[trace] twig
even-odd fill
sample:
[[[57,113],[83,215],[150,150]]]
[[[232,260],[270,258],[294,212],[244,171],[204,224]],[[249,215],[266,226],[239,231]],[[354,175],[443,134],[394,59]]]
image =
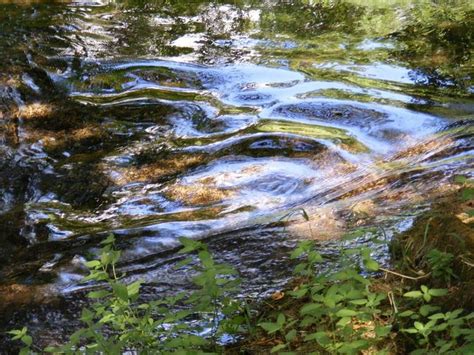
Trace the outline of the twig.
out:
[[[389,291],[387,295],[388,295],[388,298],[391,305],[393,307],[394,313],[398,313],[398,308],[396,304],[394,295],[392,291]]]
[[[382,268],[378,268],[381,270],[387,273],[388,273],[404,278],[413,280],[417,280],[428,277],[431,273],[431,272],[424,275],[418,277],[414,277],[405,275],[398,273],[397,272]]]
[[[460,258],[461,262],[469,266],[470,267],[474,267],[474,264],[472,263],[471,263],[465,259],[464,258],[463,256],[458,257]]]

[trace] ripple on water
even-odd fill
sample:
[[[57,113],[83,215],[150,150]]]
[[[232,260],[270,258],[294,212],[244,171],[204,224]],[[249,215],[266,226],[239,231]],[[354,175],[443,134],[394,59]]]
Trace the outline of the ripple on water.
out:
[[[383,225],[389,237],[415,205],[423,207],[430,195],[442,192],[454,174],[471,174],[473,152],[471,123],[472,101],[465,93],[472,90],[463,48],[454,40],[433,53],[406,40],[419,25],[407,15],[417,6],[399,10],[409,17],[388,26],[393,35],[361,37],[360,33],[378,33],[379,28],[361,28],[332,5],[326,8],[321,35],[311,36],[312,24],[292,19],[293,14],[310,14],[311,5],[282,6],[270,1],[258,7],[191,2],[168,2],[165,7],[147,2],[146,9],[132,1],[95,7],[87,1],[76,5],[0,6],[0,15],[7,23],[0,36],[8,74],[22,83],[25,93],[7,92],[12,84],[0,73],[0,231],[0,255],[6,259],[0,276],[13,284],[47,284],[40,287],[19,287],[26,298],[44,302],[36,295],[81,290],[78,280],[84,273],[84,257],[98,253],[99,241],[113,231],[124,256],[118,268],[129,273],[130,279],[145,278],[145,297],[155,297],[170,289],[186,289],[190,270],[174,271],[179,236],[206,239],[218,260],[234,263],[249,281],[244,284],[246,294],[283,286],[288,275],[288,253],[297,238],[330,239],[362,226]],[[443,129],[448,119],[464,115],[467,123]],[[378,16],[389,10],[367,7],[362,9]],[[321,248],[337,253],[339,244],[321,244]],[[324,25],[334,17],[346,27]],[[451,73],[465,88],[456,85],[446,73]],[[5,32],[9,42],[23,46],[4,46]],[[71,323],[63,321],[54,323],[60,328]],[[70,296],[68,310],[78,297]],[[302,218],[301,207],[311,220]],[[19,118],[10,120],[18,110]]]
[[[108,128],[122,130],[120,144],[99,154],[96,164],[110,181],[103,203],[92,210],[85,210],[59,202],[52,206],[50,200],[35,204],[28,212],[29,221],[42,227],[27,229],[31,234],[46,233],[40,240],[59,241],[113,231],[129,240],[124,263],[131,268],[135,261],[176,247],[180,236],[199,238],[269,222],[279,218],[293,208],[304,205],[316,215],[325,216],[313,222],[320,229],[335,234],[342,233],[345,227],[338,209],[331,204],[323,209],[315,206],[337,200],[346,210],[351,203],[357,205],[357,196],[375,194],[386,186],[396,186],[397,175],[379,160],[394,158],[389,165],[394,167],[402,158],[405,169],[425,152],[408,149],[431,135],[442,126],[442,119],[394,106],[346,99],[324,98],[325,90],[338,90],[347,93],[410,102],[411,96],[385,90],[365,88],[344,82],[312,80],[301,73],[284,67],[269,67],[252,64],[239,64],[207,66],[162,60],[85,63],[81,76],[74,77],[68,73],[53,76],[56,81],[69,87],[71,97],[92,110],[101,110],[107,117]],[[358,67],[375,80],[383,80],[383,65],[374,69]],[[399,70],[400,78],[390,74],[391,78],[405,84],[405,74]],[[47,159],[40,146],[36,152]],[[78,165],[72,160],[62,167]],[[329,70],[346,70],[340,66]],[[73,283],[75,278],[62,277]],[[301,234],[297,227],[293,233]]]
[[[409,145],[416,143],[416,141],[437,131],[443,124],[441,120],[433,116],[415,112],[400,108],[376,104],[367,104],[340,100],[320,99],[318,100],[305,100],[290,104],[281,104],[272,109],[266,109],[269,117],[283,118],[308,122],[315,122],[333,127],[345,128],[361,142],[369,147],[376,153],[384,153],[393,152]]]

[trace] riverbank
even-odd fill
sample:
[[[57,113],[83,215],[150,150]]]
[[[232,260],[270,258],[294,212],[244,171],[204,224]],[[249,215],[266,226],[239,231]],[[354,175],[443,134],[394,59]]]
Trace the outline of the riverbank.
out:
[[[187,239],[180,239],[184,247],[180,253],[195,255],[176,266],[192,265],[193,280],[196,287],[192,293],[183,293],[155,301],[141,302],[141,280],[126,285],[116,274],[115,267],[122,253],[114,248],[115,239],[112,235],[102,242],[104,246],[100,258],[86,263],[91,273],[84,281],[98,282],[109,286],[89,293],[89,299],[99,301],[82,310],[81,319],[85,326],[74,333],[67,344],[51,351],[68,351],[84,346],[98,350],[114,347],[116,354],[128,350],[155,350],[161,353],[176,351],[208,352],[234,354],[303,353],[379,354],[434,353],[469,353],[474,350],[473,305],[472,300],[474,239],[472,214],[473,200],[473,182],[463,177],[456,177],[460,190],[437,199],[430,209],[418,217],[410,229],[389,241],[392,260],[390,269],[383,267],[372,257],[373,251],[368,245],[341,249],[337,260],[328,263],[311,240],[303,241],[291,252],[294,268],[294,277],[285,290],[275,292],[269,299],[258,300],[253,304],[244,303],[234,296],[238,291],[241,280],[236,270],[228,265],[217,263],[204,243]],[[34,345],[25,328],[11,333],[26,345],[23,351],[42,350]],[[222,346],[222,340],[227,338],[232,345]],[[388,243],[375,237],[371,243]],[[240,339],[237,343],[229,340],[229,336]]]
[[[247,353],[255,354],[285,351],[295,352],[360,353],[366,354],[379,353],[395,354],[416,353],[442,353],[447,352],[468,353],[474,350],[474,333],[472,327],[474,304],[474,257],[473,182],[463,177],[456,177],[460,190],[438,198],[426,212],[419,216],[409,230],[396,236],[390,243],[391,259],[391,269],[380,268],[373,260],[367,259],[367,251],[361,250],[363,270],[368,277],[363,280],[349,280],[358,277],[360,264],[348,261],[347,256],[342,256],[342,270],[315,277],[304,275],[297,275],[288,289],[274,294],[271,298],[263,302],[256,321],[257,328],[252,337],[228,349],[228,354]],[[318,255],[307,251],[303,264],[312,258],[316,260]]]

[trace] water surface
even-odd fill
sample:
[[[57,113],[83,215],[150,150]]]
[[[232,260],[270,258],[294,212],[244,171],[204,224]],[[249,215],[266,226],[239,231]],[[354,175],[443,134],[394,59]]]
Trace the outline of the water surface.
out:
[[[474,9],[468,0],[447,4],[427,2],[337,1],[325,2],[252,1],[190,2],[138,1],[16,2],[0,2],[0,193],[0,290],[6,304],[22,306],[3,315],[3,328],[25,323],[45,339],[66,326],[73,327],[84,286],[78,282],[86,272],[82,261],[95,255],[101,239],[114,232],[125,255],[119,268],[133,278],[146,279],[145,297],[152,297],[188,286],[186,271],[179,275],[172,269],[180,236],[207,240],[219,259],[233,263],[244,276],[244,295],[251,297],[283,286],[289,275],[287,253],[297,239],[308,238],[319,240],[324,253],[332,254],[342,245],[338,238],[350,231],[377,226],[358,241],[407,229],[418,211],[425,209],[433,198],[453,188],[451,181],[455,174],[472,174],[474,101],[472,45]]]

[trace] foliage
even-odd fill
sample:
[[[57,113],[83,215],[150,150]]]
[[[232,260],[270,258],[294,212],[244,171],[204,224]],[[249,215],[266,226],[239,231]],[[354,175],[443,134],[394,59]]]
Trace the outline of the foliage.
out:
[[[350,250],[341,250],[339,263],[342,267],[336,270],[324,270],[325,259],[315,250],[312,242],[303,242],[293,251],[292,258],[300,258],[300,262],[295,268],[296,278],[301,281],[288,295],[287,304],[278,311],[267,316],[273,321],[263,320],[259,324],[268,337],[273,338],[275,345],[271,352],[279,352],[283,350],[300,352],[318,349],[322,352],[349,354],[359,353],[363,350],[381,353],[393,352],[398,343],[403,344],[415,354],[424,353],[445,353],[449,352],[470,353],[474,348],[474,330],[471,329],[474,313],[468,314],[462,309],[443,313],[440,307],[429,304],[435,298],[447,295],[448,289],[432,289],[426,286],[403,293],[403,286],[400,291],[382,284],[378,278],[363,276],[380,270],[377,262],[371,258],[370,249],[363,247]],[[438,252],[436,260],[432,254],[434,270],[441,273],[440,266],[447,261],[449,254]],[[394,333],[395,329],[402,329],[402,335]],[[444,269],[443,277],[449,276]]]
[[[218,337],[224,332],[228,333],[239,327],[241,318],[233,315],[240,310],[240,303],[226,295],[238,284],[235,270],[226,265],[215,263],[211,255],[204,244],[186,239],[181,240],[184,246],[181,253],[197,253],[198,263],[193,268],[198,274],[192,279],[197,287],[195,292],[189,295],[184,292],[157,300],[144,303],[139,302],[141,279],[127,285],[122,280],[124,275],[117,275],[115,266],[120,257],[120,252],[114,248],[114,238],[111,234],[104,242],[99,259],[90,261],[86,264],[91,272],[83,281],[104,284],[104,288],[88,293],[88,297],[95,302],[90,308],[86,308],[82,311],[81,320],[86,326],[76,331],[63,346],[46,348],[44,352],[67,353],[93,353],[116,354],[126,351],[139,351],[143,353],[163,353],[195,350],[199,352],[212,349],[216,347]],[[19,339],[27,346],[23,350],[26,354],[32,343],[31,337],[26,334],[26,327],[20,331],[16,330],[9,332]],[[191,257],[181,262],[179,268],[194,261]],[[205,330],[209,332],[208,336],[199,335]],[[221,321],[222,316],[226,317]]]
[[[291,258],[299,261],[294,270],[296,286],[289,290],[283,298],[284,306],[272,307],[272,311],[259,316],[257,320],[249,318],[250,311],[231,295],[238,289],[239,279],[235,270],[230,266],[216,263],[204,243],[183,238],[180,242],[185,246],[180,252],[194,255],[183,260],[177,267],[189,266],[195,273],[193,279],[196,289],[190,296],[183,293],[148,302],[140,302],[140,280],[125,284],[123,275],[118,275],[115,266],[120,257],[120,252],[114,248],[114,236],[109,236],[105,241],[100,257],[87,263],[91,273],[83,281],[98,283],[105,286],[88,294],[89,298],[97,301],[89,308],[83,310],[81,319],[86,326],[71,335],[68,343],[58,348],[46,348],[45,352],[76,353],[121,353],[128,351],[143,353],[160,353],[183,352],[189,353],[224,352],[225,348],[219,344],[219,337],[225,334],[246,334],[249,340],[263,337],[270,340],[272,353],[297,353],[312,351],[346,354],[355,354],[364,351],[391,352],[401,343],[414,354],[429,353],[470,353],[474,351],[473,313],[468,314],[462,309],[447,311],[432,302],[449,294],[447,289],[428,288],[425,284],[415,288],[406,287],[394,288],[382,283],[376,276],[382,270],[367,246],[341,250],[336,269],[327,267],[327,260],[317,251],[314,242],[303,241],[292,251]],[[23,342],[22,354],[31,353],[33,340],[24,329],[11,331],[13,339]],[[433,250],[429,255],[433,272],[441,272],[441,266],[446,264],[451,255]],[[258,330],[252,325],[256,321]],[[443,277],[449,276],[443,271]]]
[[[472,179],[468,179],[468,178],[464,176],[459,175],[455,177],[455,183],[461,186],[460,195],[461,202],[462,201],[468,201],[474,199],[474,180]]]
[[[421,306],[417,307],[417,311],[407,310],[399,314],[399,317],[408,318],[407,327],[402,329],[402,332],[413,335],[419,348],[411,353],[414,354],[422,354],[429,353],[438,354],[447,353],[455,349],[456,353],[472,353],[474,350],[474,333],[471,320],[474,319],[474,312],[463,316],[464,309],[458,309],[444,313],[440,311],[440,306],[433,306],[429,304],[433,298],[448,295],[447,289],[430,289],[423,284],[419,290],[405,293],[404,297],[418,300]]]
[[[19,354],[21,355],[30,353],[30,349],[32,345],[32,338],[31,336],[27,334],[27,329],[28,328],[24,327],[20,330],[12,330],[8,332],[8,333],[12,335],[12,340],[20,340],[24,346],[21,348]]]
[[[354,353],[378,343],[391,331],[391,325],[386,322],[386,311],[381,310],[380,306],[387,297],[385,293],[372,290],[372,282],[361,274],[362,269],[370,272],[378,270],[378,263],[370,257],[370,249],[362,248],[355,250],[341,250],[342,264],[346,266],[337,270],[315,272],[325,260],[314,248],[312,242],[302,242],[293,252],[291,256],[293,259],[304,257],[301,262],[295,268],[295,275],[303,281],[289,293],[299,311],[291,317],[287,317],[282,313],[278,313],[276,323],[261,322],[260,326],[270,334],[284,331],[284,342],[275,346],[272,351],[276,352],[285,348],[292,349],[295,343],[301,348],[316,348],[333,353]],[[352,257],[355,255],[359,257],[355,263]]]
[[[450,283],[451,279],[455,277],[452,267],[454,255],[450,253],[439,251],[437,248],[430,250],[426,256],[428,263],[434,278],[438,278],[443,280],[446,284]]]

